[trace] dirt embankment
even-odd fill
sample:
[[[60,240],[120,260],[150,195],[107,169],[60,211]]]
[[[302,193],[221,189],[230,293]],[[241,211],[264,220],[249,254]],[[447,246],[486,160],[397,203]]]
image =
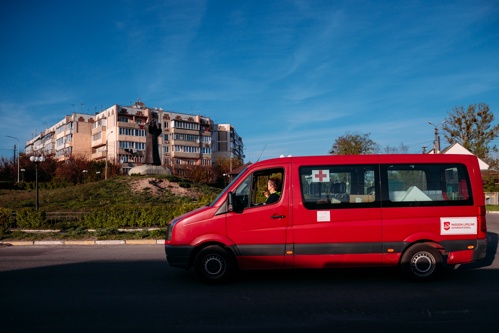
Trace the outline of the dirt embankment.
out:
[[[141,193],[145,191],[150,191],[150,194],[157,196],[161,196],[167,191],[171,193],[176,196],[180,196],[187,197],[194,199],[198,199],[200,194],[195,190],[191,188],[186,188],[180,187],[178,183],[174,182],[170,182],[169,180],[157,178],[138,178],[133,180],[130,184],[132,191],[136,193]]]

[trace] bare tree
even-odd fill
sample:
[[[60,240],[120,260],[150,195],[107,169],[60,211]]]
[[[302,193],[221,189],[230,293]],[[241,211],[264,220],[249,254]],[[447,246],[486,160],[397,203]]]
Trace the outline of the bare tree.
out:
[[[383,148],[383,153],[388,154],[407,154],[409,150],[409,147],[403,143],[402,143],[397,147],[393,147],[388,145]]]
[[[490,150],[496,151],[497,147],[489,147],[490,143],[499,135],[499,125],[491,125],[494,119],[494,115],[490,110],[488,104],[482,103],[469,105],[467,109],[462,106],[454,107],[452,112],[449,112],[449,117],[445,119],[442,129],[446,132],[444,135],[448,142],[452,143],[456,142],[460,144],[478,157],[488,161]]]

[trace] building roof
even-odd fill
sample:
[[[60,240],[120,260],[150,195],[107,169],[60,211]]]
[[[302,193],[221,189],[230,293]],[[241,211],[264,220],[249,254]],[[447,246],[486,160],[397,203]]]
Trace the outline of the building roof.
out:
[[[231,176],[236,176],[248,166],[253,163],[249,162],[233,170],[228,174]]]
[[[461,145],[456,142],[440,151],[440,154],[458,154],[471,155],[475,155]],[[478,157],[479,166],[481,171],[487,170],[489,169],[489,165],[479,158]],[[432,150],[428,153],[433,154],[435,154],[434,150]]]

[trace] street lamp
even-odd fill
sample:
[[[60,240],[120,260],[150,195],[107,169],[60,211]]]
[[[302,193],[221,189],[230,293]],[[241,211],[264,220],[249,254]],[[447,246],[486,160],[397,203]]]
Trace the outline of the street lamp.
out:
[[[84,183],[86,182],[86,176],[88,172],[88,170],[82,170],[83,173]]]
[[[428,124],[434,126],[434,149],[435,153],[439,153],[440,151],[440,139],[438,131],[438,127],[444,124],[445,122],[445,120],[438,125],[436,125],[429,121]]]
[[[110,131],[109,134],[106,134],[106,148],[105,165],[105,180],[107,180],[108,176],[108,135],[112,134],[113,132],[114,131]]]
[[[20,180],[20,162],[19,155],[20,145],[20,141],[17,137],[9,136],[7,135],[6,137],[12,138],[17,140],[18,141],[17,154],[17,181],[19,184]]]
[[[36,211],[38,211],[39,205],[39,200],[38,181],[38,164],[44,161],[45,161],[45,157],[43,155],[38,157],[36,156],[31,156],[30,159],[31,162],[35,163],[35,179],[36,197]]]

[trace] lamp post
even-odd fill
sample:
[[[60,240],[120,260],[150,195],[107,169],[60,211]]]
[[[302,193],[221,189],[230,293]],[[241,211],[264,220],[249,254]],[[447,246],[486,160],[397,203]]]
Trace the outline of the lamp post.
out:
[[[445,122],[445,120],[438,125],[436,125],[429,121],[428,124],[434,126],[434,148],[435,154],[439,153],[440,151],[440,139],[438,131],[438,127],[444,124]]]
[[[107,180],[108,176],[108,134],[106,134],[106,148],[105,165],[105,180]],[[113,131],[111,131],[110,130],[109,135],[113,133]]]
[[[45,157],[43,155],[38,157],[36,156],[31,156],[30,159],[31,162],[35,163],[35,179],[36,197],[36,211],[38,211],[39,207],[39,199],[38,180],[38,164],[44,161],[45,161]]]
[[[19,184],[20,180],[20,162],[19,155],[20,145],[20,141],[17,137],[9,136],[7,135],[6,137],[12,138],[17,140],[18,141],[17,154],[17,181]]]
[[[88,170],[82,170],[83,174],[84,183],[86,183],[86,176],[88,172]]]

